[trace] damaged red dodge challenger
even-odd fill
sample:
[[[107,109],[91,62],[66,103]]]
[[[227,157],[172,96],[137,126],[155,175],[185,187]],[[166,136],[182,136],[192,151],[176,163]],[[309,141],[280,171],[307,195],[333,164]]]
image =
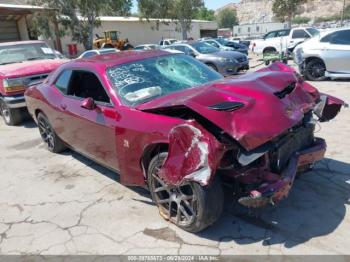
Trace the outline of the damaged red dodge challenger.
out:
[[[68,147],[119,173],[121,182],[126,185],[147,186],[162,216],[187,231],[197,232],[209,226],[219,218],[223,208],[222,180],[234,186],[240,204],[250,207],[258,207],[277,202],[288,195],[297,173],[304,171],[323,158],[327,146],[323,139],[314,137],[315,123],[331,120],[337,115],[344,103],[339,99],[320,93],[300,77],[288,66],[277,63],[256,72],[234,79],[226,79],[200,62],[188,56],[160,51],[126,51],[115,54],[108,54],[86,59],[79,59],[62,65],[40,85],[30,87],[25,93],[28,110],[37,123],[42,138],[51,152],[60,152]]]

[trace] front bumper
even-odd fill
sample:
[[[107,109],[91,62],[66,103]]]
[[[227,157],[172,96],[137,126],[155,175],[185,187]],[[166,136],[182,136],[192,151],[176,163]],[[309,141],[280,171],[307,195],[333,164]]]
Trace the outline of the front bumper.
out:
[[[307,166],[314,163],[319,160],[323,159],[326,149],[326,141],[320,138],[316,138],[313,145],[303,150],[294,153],[290,159],[288,164],[284,170],[283,170],[281,175],[266,172],[264,176],[272,178],[280,177],[276,180],[272,180],[272,182],[250,191],[248,196],[242,197],[238,200],[240,204],[249,207],[255,208],[264,206],[270,203],[273,204],[278,202],[284,198],[288,196],[294,181],[296,175],[298,171],[303,169]]]
[[[6,96],[0,97],[1,100],[10,108],[22,108],[26,107],[26,104],[25,100],[24,95],[18,95],[14,96]]]

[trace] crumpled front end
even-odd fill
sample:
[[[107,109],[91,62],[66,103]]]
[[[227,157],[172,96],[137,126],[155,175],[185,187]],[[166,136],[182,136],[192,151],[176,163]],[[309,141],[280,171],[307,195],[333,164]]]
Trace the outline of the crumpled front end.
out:
[[[158,107],[143,107],[144,111],[185,119],[184,123],[174,127],[170,132],[168,155],[163,166],[160,170],[159,176],[170,185],[180,185],[186,181],[194,181],[200,183],[203,187],[209,185],[215,175],[219,175],[233,184],[241,204],[248,207],[259,207],[271,203],[276,203],[288,195],[297,173],[307,170],[324,157],[326,149],[326,143],[323,139],[314,137],[316,123],[328,121],[334,118],[345,103],[341,100],[322,93],[299,77],[292,69],[281,64],[274,64],[268,68],[261,70],[250,86],[248,77],[241,80],[220,82],[210,87],[195,91],[187,97],[175,98],[172,104],[165,100],[160,102]],[[284,80],[279,79],[283,76]]]

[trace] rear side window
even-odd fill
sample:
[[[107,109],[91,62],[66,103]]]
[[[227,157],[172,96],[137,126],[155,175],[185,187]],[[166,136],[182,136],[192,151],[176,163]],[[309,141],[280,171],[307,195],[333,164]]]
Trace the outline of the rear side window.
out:
[[[278,32],[275,31],[273,32],[271,32],[265,35],[265,39],[273,38],[276,37],[276,33]]]
[[[53,85],[64,94],[67,94],[67,92],[71,77],[72,73],[72,71],[70,70],[66,70],[62,72],[56,81],[57,82]]]
[[[306,32],[306,31],[301,29],[299,30],[294,30],[292,37],[293,39],[302,38],[308,38],[309,36]]]
[[[342,30],[344,31],[339,31],[333,34],[333,37],[331,39],[331,43],[333,44],[346,45],[350,45],[350,30]]]

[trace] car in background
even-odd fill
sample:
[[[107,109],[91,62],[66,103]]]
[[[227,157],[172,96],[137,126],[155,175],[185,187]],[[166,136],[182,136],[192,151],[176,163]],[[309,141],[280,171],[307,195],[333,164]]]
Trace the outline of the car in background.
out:
[[[133,48],[135,49],[132,50],[153,50],[160,49],[161,47],[160,45],[154,44],[142,44],[144,45],[139,45]]]
[[[120,174],[120,180],[123,185],[148,187],[150,194],[162,217],[188,232],[199,232],[218,220],[223,210],[224,202],[223,183],[231,185],[240,204],[250,209],[276,204],[288,195],[296,176],[323,158],[326,150],[326,140],[314,136],[317,121],[313,117],[314,112],[319,115],[319,121],[323,122],[334,118],[344,103],[337,98],[320,93],[312,86],[298,77],[293,69],[281,63],[277,63],[253,73],[236,78],[226,79],[197,60],[183,54],[171,54],[161,50],[151,51],[129,51],[75,60],[62,66],[51,75],[47,82],[29,88],[25,94],[29,112],[37,123],[40,135],[48,150],[55,153],[61,152],[68,147]]]
[[[319,30],[312,27],[297,27],[297,28],[278,30],[269,32],[261,39],[257,39],[251,42],[251,46],[254,51],[254,53],[259,54],[266,54],[278,52],[283,52],[287,51],[290,53],[292,53],[295,47],[306,40],[311,38],[319,34]]]
[[[234,48],[223,45],[218,41],[215,39],[208,39],[200,41],[211,45],[223,51],[235,51]]]
[[[177,42],[178,41],[177,39],[173,39],[169,38],[170,39],[162,39],[159,43],[160,46],[167,46]]]
[[[49,47],[44,41],[20,41],[16,42],[10,42],[0,43],[0,113],[6,125],[18,125],[26,114],[26,104],[24,98],[24,93],[28,85],[32,84],[33,82],[44,81],[48,74],[62,64],[68,61],[67,59],[61,59],[54,50]]]
[[[243,44],[237,43],[233,41],[230,41],[224,38],[218,38],[215,40],[221,44],[221,45],[232,48],[233,50],[234,51],[235,51],[248,55],[248,46],[247,46]]]
[[[299,65],[299,72],[304,75],[306,79],[314,81],[324,80],[327,78],[337,79],[338,78],[350,78],[350,27],[328,32],[323,32],[317,37],[315,37],[299,45],[294,51],[294,62]]]
[[[232,51],[222,51],[218,48],[214,47],[209,44],[202,41],[197,41],[195,42],[179,44],[174,44],[168,47],[168,49],[172,49],[180,51],[190,56],[194,57],[205,64],[210,67],[214,70],[225,76],[236,74],[240,71],[249,69],[249,61],[247,56],[238,52]]]
[[[121,51],[115,48],[103,48],[101,49],[88,50],[82,53],[78,58],[78,59],[92,57],[98,55],[112,53],[116,53]]]

